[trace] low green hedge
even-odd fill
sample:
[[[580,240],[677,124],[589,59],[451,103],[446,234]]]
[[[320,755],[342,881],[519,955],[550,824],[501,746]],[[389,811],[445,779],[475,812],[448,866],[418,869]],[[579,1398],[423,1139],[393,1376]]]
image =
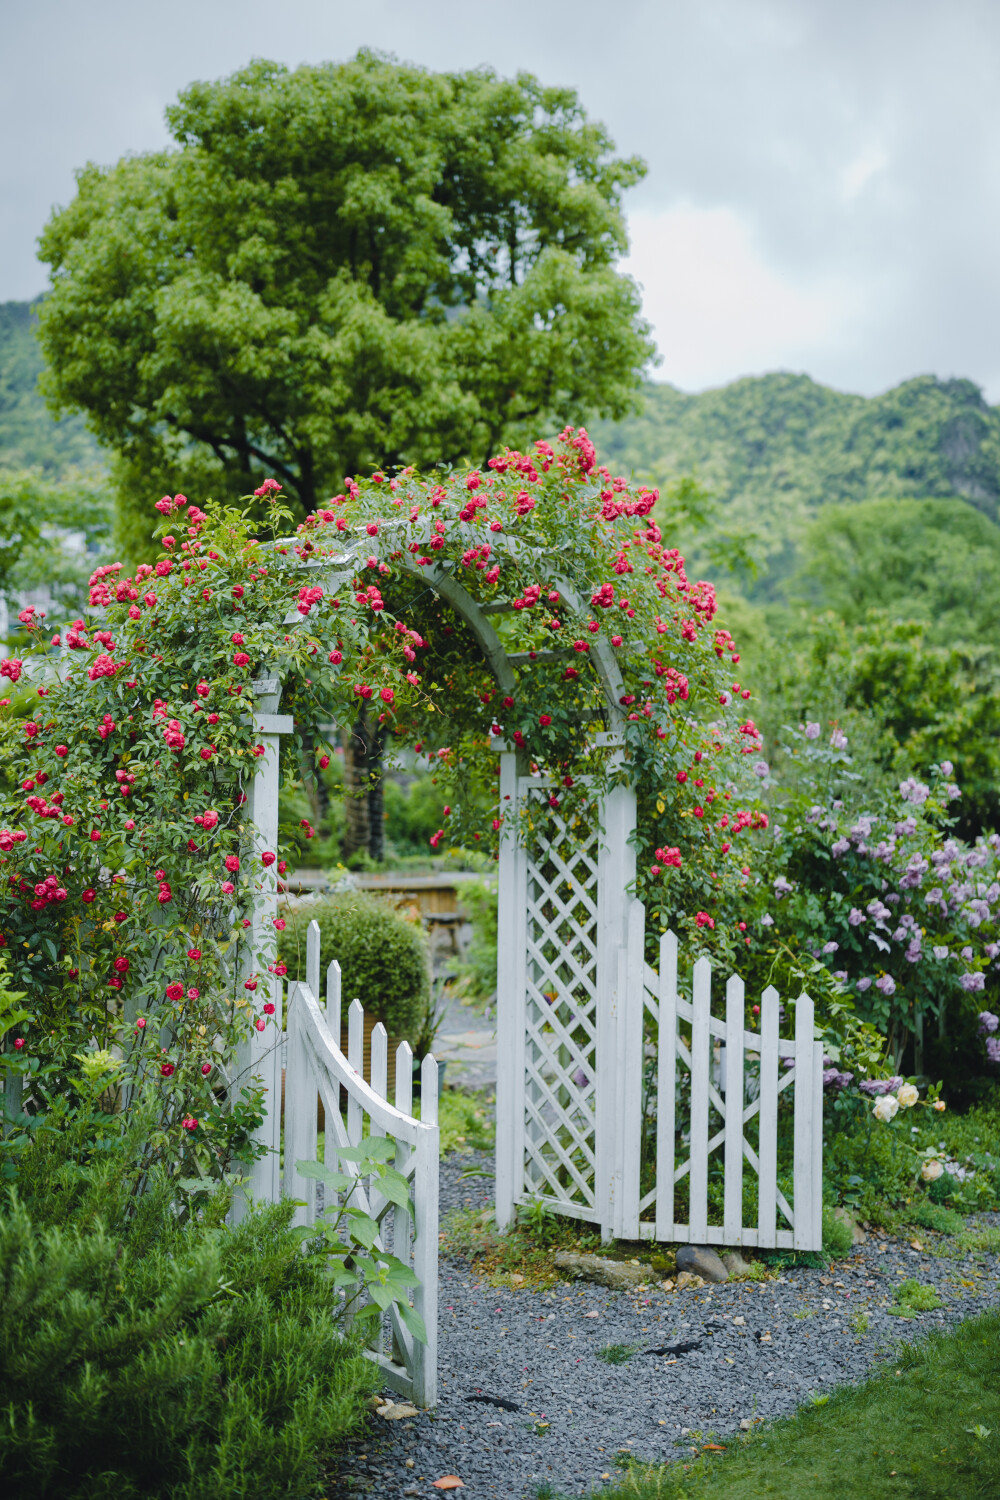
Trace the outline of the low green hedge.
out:
[[[11,1189],[0,1201],[0,1467],[4,1500],[297,1500],[320,1492],[326,1468],[346,1439],[362,1429],[366,1398],[380,1385],[379,1371],[362,1355],[358,1339],[343,1329],[340,1301],[320,1257],[304,1255],[289,1222],[295,1206],[290,1202],[255,1210],[234,1230],[200,1221],[179,1225],[168,1184],[154,1182],[131,1226],[122,1222],[122,1194],[111,1181],[87,1183],[80,1202],[80,1170],[74,1169],[60,1193],[49,1191],[27,1204]],[[107,1213],[102,1220],[88,1200],[101,1188]]]
[[[305,978],[307,924],[315,919],[320,927],[322,971],[333,958],[341,963],[343,1005],[358,997],[367,1013],[383,1023],[390,1035],[407,1038],[419,1028],[429,998],[429,961],[427,940],[422,926],[405,918],[386,900],[353,890],[285,911],[286,929],[279,934],[279,952],[291,979]]]

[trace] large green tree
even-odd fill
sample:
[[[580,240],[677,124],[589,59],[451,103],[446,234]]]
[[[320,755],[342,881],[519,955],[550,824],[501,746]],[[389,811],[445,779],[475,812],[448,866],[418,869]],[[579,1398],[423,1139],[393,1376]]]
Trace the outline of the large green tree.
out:
[[[614,268],[627,243],[620,196],[645,172],[640,160],[616,158],[606,130],[587,118],[573,90],[545,88],[529,74],[505,81],[487,69],[441,75],[363,52],[349,62],[296,69],[260,60],[222,82],[193,84],[166,113],[177,148],[81,170],[75,200],[54,214],[40,241],[54,283],[41,311],[47,394],[56,411],[83,409],[96,436],[117,454],[120,490],[148,516],[148,493],[159,485],[244,492],[272,473],[307,512],[365,466],[485,459],[503,441],[518,443],[566,420],[627,413],[653,350],[634,283]]]

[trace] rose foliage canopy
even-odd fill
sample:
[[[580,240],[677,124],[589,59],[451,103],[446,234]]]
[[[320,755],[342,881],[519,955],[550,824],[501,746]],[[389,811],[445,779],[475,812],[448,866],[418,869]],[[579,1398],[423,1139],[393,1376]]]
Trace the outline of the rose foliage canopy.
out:
[[[546,88],[527,73],[506,81],[486,70],[440,75],[362,52],[350,62],[289,70],[262,60],[218,83],[192,84],[166,114],[177,149],[81,170],[76,198],[47,225],[40,249],[54,280],[40,317],[49,396],[58,410],[84,410],[94,433],[119,456],[119,491],[124,498],[181,482],[194,493],[240,494],[273,474],[305,514],[343,484],[343,476],[378,464],[482,462],[503,442],[517,444],[591,412],[618,418],[631,408],[642,371],[654,352],[633,282],[613,268],[627,245],[620,195],[644,174],[640,160],[616,158],[605,130],[587,118],[572,90]],[[145,512],[122,525],[138,556],[150,543]]]
[[[254,920],[255,901],[280,870],[280,850],[263,849],[249,822],[246,799],[262,748],[253,711],[256,682],[275,676],[283,682],[282,712],[295,715],[285,770],[295,776],[301,753],[322,754],[322,724],[350,722],[363,701],[400,742],[433,759],[448,795],[451,835],[495,851],[505,816],[497,801],[495,736],[518,748],[523,767],[550,781],[523,836],[543,838],[545,817],[589,833],[599,789],[627,779],[639,793],[639,889],[649,904],[693,912],[746,882],[740,840],[761,819],[741,799],[745,768],[760,744],[732,671],[738,659],[728,634],[715,628],[712,586],[692,581],[650,517],[656,492],[633,490],[598,467],[587,435],[566,430],[557,449],[539,442],[530,458],[509,450],[480,470],[426,480],[412,473],[352,482],[284,542],[261,543],[236,510],[205,512],[181,496],[162,498],[162,555],[131,578],[117,565],[99,569],[92,580],[90,612],[57,635],[61,656],[47,645],[51,623],[29,618],[39,658],[27,675],[20,659],[0,663],[17,690],[0,713],[4,784],[0,817],[1,937],[16,985],[29,995],[33,1067],[61,1045],[144,1048],[145,1065],[175,1102],[163,1119],[192,1118],[224,1128],[210,1089],[226,1048],[253,1026],[265,1031],[275,937]],[[257,495],[278,527],[288,521],[268,480]],[[482,821],[485,790],[495,815]]]

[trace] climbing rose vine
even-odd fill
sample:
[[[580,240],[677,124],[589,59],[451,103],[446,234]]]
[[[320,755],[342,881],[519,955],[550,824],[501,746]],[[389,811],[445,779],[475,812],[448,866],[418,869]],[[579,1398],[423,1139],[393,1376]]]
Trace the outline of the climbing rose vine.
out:
[[[544,838],[546,816],[588,832],[598,792],[626,780],[639,791],[638,887],[652,905],[686,907],[703,938],[721,888],[747,881],[746,831],[760,825],[747,770],[760,745],[731,636],[717,625],[712,585],[692,580],[654,518],[657,491],[632,487],[599,466],[587,434],[567,429],[555,447],[539,442],[530,456],[506,451],[480,470],[422,477],[410,471],[353,480],[292,535],[273,479],[253,496],[254,525],[242,512],[166,496],[159,501],[161,554],[130,577],[118,563],[93,574],[89,611],[53,635],[38,612],[28,612],[31,651],[0,663],[15,695],[0,706],[4,777],[0,819],[1,935],[15,985],[28,993],[32,1065],[65,1078],[72,1049],[122,1047],[163,1094],[163,1149],[224,1160],[237,1135],[220,1092],[221,1070],[239,1036],[273,1027],[269,975],[279,973],[273,934],[260,923],[261,895],[283,870],[283,850],[261,848],[247,802],[263,746],[257,720],[268,678],[282,684],[281,710],[296,722],[283,747],[286,774],[298,775],[302,756],[325,757],[322,725],[352,723],[360,711],[436,766],[448,810],[448,836],[495,852],[506,815],[496,796],[497,742],[512,746],[546,789],[528,836]]]

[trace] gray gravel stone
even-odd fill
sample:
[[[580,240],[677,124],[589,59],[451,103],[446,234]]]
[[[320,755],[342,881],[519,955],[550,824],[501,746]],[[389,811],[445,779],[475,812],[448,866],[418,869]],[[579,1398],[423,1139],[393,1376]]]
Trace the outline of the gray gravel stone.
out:
[[[830,1270],[791,1269],[764,1283],[732,1282],[687,1292],[615,1292],[589,1283],[561,1283],[546,1291],[495,1289],[473,1274],[467,1262],[443,1261],[440,1268],[439,1403],[435,1413],[388,1425],[372,1415],[367,1436],[345,1455],[340,1486],[344,1494],[369,1492],[383,1500],[438,1493],[430,1482],[448,1472],[461,1476],[469,1500],[533,1500],[543,1481],[568,1497],[597,1490],[620,1449],[650,1460],[687,1457],[693,1441],[681,1429],[729,1435],[746,1422],[790,1413],[813,1393],[868,1376],[899,1345],[1000,1303],[1000,1257],[944,1258],[913,1250],[903,1241],[872,1237]],[[493,1202],[489,1178],[462,1178],[472,1165],[488,1170],[492,1160],[465,1156],[441,1163],[442,1204],[481,1208]],[[946,1307],[905,1321],[889,1314],[894,1289],[906,1276],[936,1287]],[[609,1343],[638,1344],[640,1352],[680,1344],[698,1345],[683,1354],[637,1353],[625,1363],[611,1367],[596,1356]],[[520,1408],[512,1412],[471,1396],[500,1397]],[[999,1215],[978,1222],[997,1225]]]

